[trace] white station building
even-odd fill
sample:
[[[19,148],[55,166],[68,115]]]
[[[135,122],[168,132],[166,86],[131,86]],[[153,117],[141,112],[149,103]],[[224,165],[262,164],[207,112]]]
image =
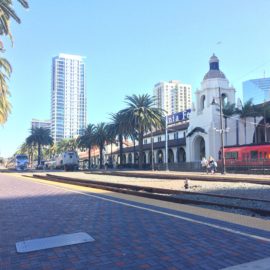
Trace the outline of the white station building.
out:
[[[264,132],[258,124],[263,122],[262,117],[250,117],[241,119],[239,115],[234,115],[227,117],[222,116],[223,129],[221,130],[220,111],[220,101],[223,107],[227,103],[236,104],[235,96],[236,90],[230,85],[229,81],[224,74],[219,68],[219,60],[214,54],[209,61],[209,70],[205,75],[201,83],[201,88],[195,92],[195,102],[190,110],[168,116],[168,162],[172,170],[174,166],[180,169],[190,163],[198,163],[202,158],[211,156],[218,160],[220,156],[221,142],[221,131],[225,132],[224,133],[224,146],[233,146],[265,141]],[[153,133],[154,164],[163,164],[166,162],[165,157],[165,130],[160,130]],[[123,164],[138,164],[138,145],[123,148]],[[150,166],[152,158],[152,152],[151,133],[144,136],[144,164]],[[110,152],[110,147],[109,145],[105,155],[105,161],[112,158],[114,164],[119,164],[119,151]],[[237,100],[237,107],[241,109],[241,101]],[[98,156],[92,162],[98,165]],[[270,135],[268,131],[266,137],[270,138]]]

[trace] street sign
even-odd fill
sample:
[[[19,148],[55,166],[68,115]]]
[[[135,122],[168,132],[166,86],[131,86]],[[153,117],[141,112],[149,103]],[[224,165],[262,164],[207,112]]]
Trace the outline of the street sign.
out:
[[[173,124],[177,122],[184,121],[184,120],[188,120],[189,118],[189,114],[191,113],[191,109],[187,109],[187,110],[180,112],[170,115],[167,116],[168,121],[168,125]]]

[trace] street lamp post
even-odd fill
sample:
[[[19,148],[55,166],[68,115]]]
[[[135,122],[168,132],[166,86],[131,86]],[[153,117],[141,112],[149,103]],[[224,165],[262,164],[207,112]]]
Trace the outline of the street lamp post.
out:
[[[153,144],[153,137],[152,126],[151,129],[151,154],[152,152],[151,157],[151,161],[152,171],[154,171],[154,152],[153,149],[154,151],[153,147],[154,149]]]
[[[165,118],[166,116],[165,127],[165,157],[166,171],[168,171],[169,170],[168,165],[168,117],[166,114]]]
[[[223,103],[222,105],[221,92],[220,87],[218,88],[219,94],[219,104],[216,103],[214,98],[212,104],[213,105],[219,105],[220,117],[220,130],[216,130],[220,132],[221,146],[221,172],[222,174],[226,174],[225,156],[224,155],[224,133],[222,117]]]

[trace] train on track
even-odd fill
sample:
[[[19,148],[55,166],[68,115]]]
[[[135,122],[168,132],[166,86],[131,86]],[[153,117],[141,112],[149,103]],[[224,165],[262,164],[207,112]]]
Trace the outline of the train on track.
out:
[[[9,169],[22,170],[26,170],[28,168],[29,164],[29,160],[27,155],[23,154],[20,154],[16,155],[7,161],[9,162],[6,163],[6,167]]]
[[[260,144],[256,145],[252,145],[232,146],[228,146],[224,147],[224,151],[225,163],[227,168],[240,168],[238,169],[244,168],[253,170],[258,169],[269,169],[270,171],[270,144]],[[219,156],[221,161],[221,153]]]

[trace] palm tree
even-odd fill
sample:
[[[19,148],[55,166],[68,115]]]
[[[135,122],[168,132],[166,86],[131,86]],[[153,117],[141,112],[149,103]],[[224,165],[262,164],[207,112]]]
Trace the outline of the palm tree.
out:
[[[64,139],[58,142],[57,147],[57,153],[60,153],[68,151],[75,151],[77,149],[78,143],[76,139],[72,138],[70,139]]]
[[[132,129],[130,131],[130,135],[129,135],[131,139],[133,142],[133,149],[134,165],[135,165],[136,149],[136,142],[138,139],[138,135],[136,130]]]
[[[94,131],[95,128],[93,124],[89,124],[85,130],[84,129],[84,134],[77,139],[78,145],[80,147],[89,149],[88,150],[88,168],[90,171],[91,165],[91,149],[93,145]]]
[[[55,157],[55,156],[57,153],[58,148],[57,150],[57,145],[58,144],[54,143],[50,146],[49,145],[48,151],[48,155],[50,159],[54,157]]]
[[[256,144],[258,141],[258,137],[257,130],[256,126],[257,126],[256,118],[260,116],[262,116],[263,112],[262,109],[255,105],[252,105],[252,110],[250,116],[252,116],[254,121],[254,143]]]
[[[225,131],[227,130],[227,119],[231,117],[232,115],[236,113],[235,104],[236,103],[230,104],[232,103],[227,102],[223,107],[222,111],[224,119],[225,119]],[[225,145],[227,144],[227,132],[225,132]]]
[[[75,138],[71,138],[67,140],[67,147],[68,147],[67,151],[76,151],[77,147],[78,147],[78,143],[76,139]]]
[[[241,109],[236,109],[236,113],[239,114],[240,118],[244,120],[244,127],[245,141],[245,145],[246,143],[246,121],[248,117],[252,117],[254,113],[254,108],[253,104],[252,99],[250,99],[246,102],[245,102]]]
[[[254,120],[254,124],[256,124],[256,116],[260,116],[263,117],[263,124],[259,126],[262,126],[262,128],[259,128],[259,130],[262,130],[263,127],[263,132],[261,135],[260,132],[257,135],[257,131],[255,128],[255,135],[258,141],[258,136],[260,134],[261,136],[260,135],[259,141],[263,142],[267,142],[268,141],[267,130],[267,122],[269,121],[270,117],[270,110],[269,103],[263,102],[265,103],[256,106],[255,104],[254,109],[255,113]]]
[[[148,132],[153,127],[159,128],[164,126],[164,119],[163,115],[164,113],[162,109],[154,107],[155,105],[155,99],[146,93],[142,95],[138,95],[126,96],[126,102],[128,106],[127,108],[121,111],[121,113],[125,119],[125,123],[129,123],[130,127],[133,126],[133,129],[137,131],[138,136],[139,148],[139,168],[142,169],[143,159],[143,138],[144,134]]]
[[[10,19],[12,19],[16,21],[17,23],[21,23],[21,21],[19,17],[17,15],[13,7],[13,1],[11,0],[1,0],[0,3],[0,35],[8,35],[12,42],[13,42],[12,35],[10,29]],[[18,0],[18,1],[24,8],[28,8],[29,7],[28,2],[27,0]],[[1,49],[3,49],[3,44],[2,47]]]
[[[31,130],[31,134],[28,138],[27,136],[26,142],[28,145],[32,145],[31,144],[35,146],[36,144],[38,147],[38,165],[40,165],[41,159],[41,150],[42,146],[47,145],[51,145],[53,144],[53,140],[51,136],[50,135],[50,131],[51,130],[40,127],[41,128],[34,128]]]
[[[109,161],[110,160],[109,164],[112,166],[113,165],[112,150],[113,143],[116,143],[117,142],[116,137],[117,136],[114,124],[112,123],[108,124],[107,125],[107,142],[110,143],[111,149],[110,153],[110,157]]]
[[[110,126],[109,127],[109,133],[113,136],[117,137],[119,142],[119,146],[120,162],[120,166],[124,165],[123,164],[123,139],[126,139],[128,135],[128,125],[125,121],[125,119],[121,113],[122,112],[117,112],[119,113],[111,114],[112,119],[111,117],[112,122]]]
[[[108,129],[107,125],[103,122],[99,123],[95,126],[95,127],[93,139],[94,144],[98,146],[99,147],[100,157],[100,170],[103,166],[103,150],[106,142],[108,138]]]
[[[9,101],[10,92],[8,88],[7,81],[11,75],[12,69],[10,63],[4,58],[0,57],[0,125],[6,122],[9,114],[11,110],[11,105]],[[13,0],[0,0],[0,35],[8,35],[13,44],[12,35],[10,29],[10,20],[12,19],[19,23],[21,22],[14,9],[13,8]],[[17,0],[23,7],[28,8],[28,0]],[[4,51],[4,47],[2,41],[0,41],[0,52],[3,53]]]
[[[11,106],[8,97],[9,99],[10,94],[7,83],[7,81],[9,78],[11,74],[12,70],[12,68],[8,61],[4,58],[0,58],[0,124],[1,124],[5,123],[9,114],[11,110]]]

